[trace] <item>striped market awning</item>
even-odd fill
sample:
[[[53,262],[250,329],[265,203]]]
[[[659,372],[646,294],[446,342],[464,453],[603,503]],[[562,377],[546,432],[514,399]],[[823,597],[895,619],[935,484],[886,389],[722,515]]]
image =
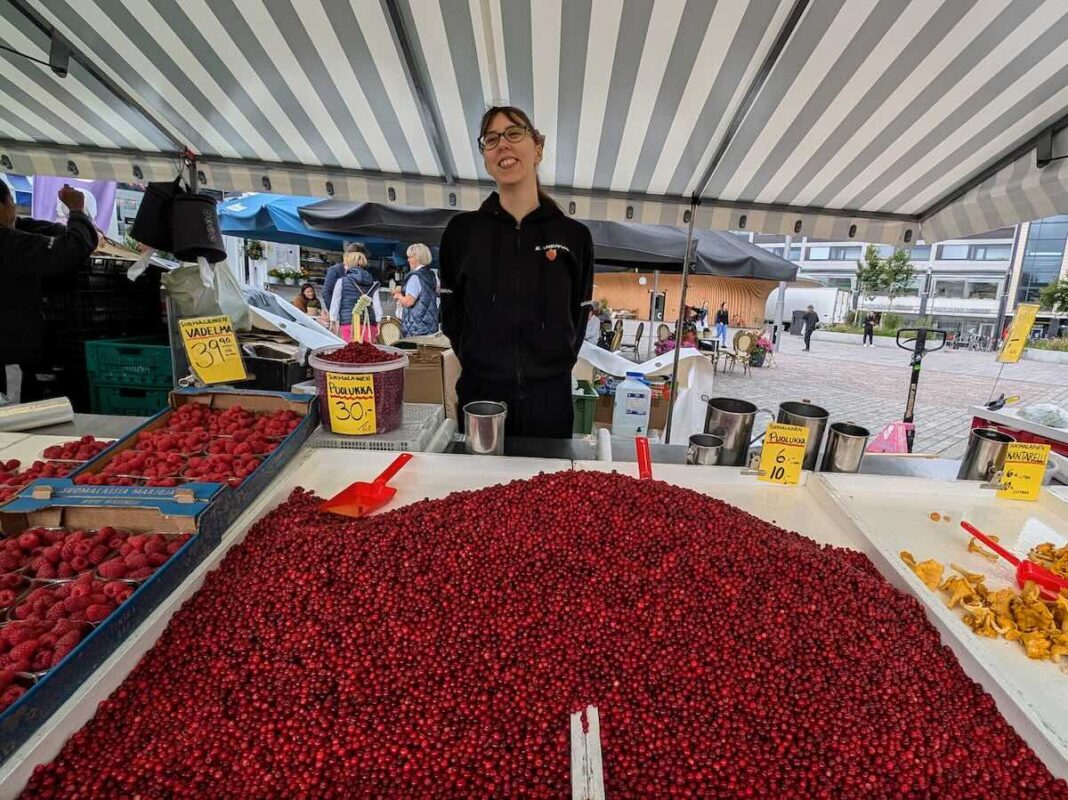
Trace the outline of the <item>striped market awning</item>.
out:
[[[1068,124],[1068,3],[1063,0],[398,0],[0,0],[0,171],[141,181],[174,177],[188,149],[205,186],[445,208],[474,208],[491,186],[474,138],[485,107],[506,102],[526,108],[548,140],[540,177],[563,207],[577,217],[684,225],[697,199],[695,226],[907,244],[975,233],[1054,213],[1068,213],[1068,173],[1058,132]],[[64,78],[48,66],[61,63],[64,48],[71,54]]]

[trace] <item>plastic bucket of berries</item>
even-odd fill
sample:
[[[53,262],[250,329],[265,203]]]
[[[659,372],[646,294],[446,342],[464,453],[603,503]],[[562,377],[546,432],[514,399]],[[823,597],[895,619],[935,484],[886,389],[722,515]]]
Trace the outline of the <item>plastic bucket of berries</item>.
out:
[[[308,358],[314,371],[323,428],[333,431],[330,403],[338,404],[339,413],[350,413],[343,399],[330,398],[327,389],[327,373],[369,377],[373,390],[375,426],[360,432],[364,434],[382,434],[399,428],[403,420],[404,372],[410,360],[404,350],[360,342],[351,342],[342,347],[331,346],[315,349]]]

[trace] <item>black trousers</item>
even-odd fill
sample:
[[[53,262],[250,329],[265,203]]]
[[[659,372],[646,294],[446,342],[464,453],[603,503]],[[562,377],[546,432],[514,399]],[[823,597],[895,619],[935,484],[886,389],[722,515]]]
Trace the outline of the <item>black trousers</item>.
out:
[[[479,379],[463,371],[457,383],[458,405],[458,424],[462,430],[464,421],[463,406],[468,403],[478,401],[498,401],[507,404],[506,436],[567,439],[572,438],[573,422],[573,408],[570,373],[521,387],[497,385]]]
[[[807,327],[804,332],[803,339],[804,337],[805,350],[808,350],[810,347],[810,342],[812,334],[812,329]]]
[[[865,329],[863,335],[862,344],[873,344],[873,330]]]

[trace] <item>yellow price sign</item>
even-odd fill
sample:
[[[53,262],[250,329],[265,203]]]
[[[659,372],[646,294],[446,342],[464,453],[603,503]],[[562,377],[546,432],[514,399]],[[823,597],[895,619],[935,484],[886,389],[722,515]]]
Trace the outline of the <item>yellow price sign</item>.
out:
[[[799,482],[805,455],[808,433],[808,429],[803,426],[796,426],[777,423],[768,424],[761,453],[759,480],[778,484],[793,485]]]
[[[352,435],[366,435],[375,434],[377,429],[373,375],[367,374],[349,374],[326,372],[326,388],[331,429],[336,433]]]
[[[1032,501],[1037,499],[1042,483],[1051,446],[1047,444],[1027,443],[1016,442],[1008,445],[1002,475],[1002,489],[998,490],[997,497],[1005,499]]]
[[[1040,307],[1036,304],[1020,304],[1016,307],[1013,320],[996,360],[1003,363],[1014,363],[1019,362],[1029,338]]]
[[[179,321],[179,328],[190,365],[197,377],[205,384],[212,384],[246,380],[247,376],[231,319],[225,315],[183,319]]]

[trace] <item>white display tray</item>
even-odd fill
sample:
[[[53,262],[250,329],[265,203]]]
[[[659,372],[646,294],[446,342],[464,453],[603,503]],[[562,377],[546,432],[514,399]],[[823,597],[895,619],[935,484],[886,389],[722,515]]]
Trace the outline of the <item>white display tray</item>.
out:
[[[653,464],[653,477],[724,501],[781,528],[797,532],[822,544],[862,549],[864,543],[848,525],[842,523],[840,514],[827,494],[824,486],[808,472],[802,472],[802,482],[796,486],[781,486],[759,481],[755,475],[744,474],[741,467],[707,466],[690,466],[675,464]],[[614,471],[637,477],[637,463],[590,461],[575,461],[575,470]]]
[[[217,567],[229,549],[243,540],[253,523],[286,500],[294,488],[301,486],[328,498],[356,480],[372,481],[396,457],[394,453],[303,448],[226,533],[221,543],[177,589],[123,643],[40,729],[33,737],[0,768],[0,800],[16,798],[37,765],[52,760],[69,737],[88,722],[99,703],[109,696],[159,638],[175,611],[201,587],[206,573]],[[419,453],[390,483],[398,492],[386,510],[392,510],[420,500],[440,498],[457,491],[475,489],[571,468],[571,461],[562,460],[491,457]]]
[[[1045,489],[1036,503],[998,499],[992,490],[982,489],[978,482],[933,482],[915,478],[830,474],[817,477],[865,541],[863,548],[883,575],[898,588],[910,592],[924,604],[929,618],[956,655],[965,672],[991,694],[1004,717],[1026,741],[1054,775],[1068,779],[1068,678],[1054,662],[1028,659],[1019,643],[977,636],[963,623],[961,611],[946,607],[943,593],[929,590],[899,557],[902,550],[909,550],[918,561],[933,558],[946,565],[947,577],[950,563],[985,575],[988,589],[1016,586],[1013,568],[1005,561],[992,562],[966,550],[970,538],[959,526],[961,520],[969,521],[983,532],[999,536],[1001,543],[1018,555],[1025,555],[1033,545],[1046,541],[1063,544],[1068,536],[1068,503]],[[930,520],[931,512],[950,516],[951,522]]]

